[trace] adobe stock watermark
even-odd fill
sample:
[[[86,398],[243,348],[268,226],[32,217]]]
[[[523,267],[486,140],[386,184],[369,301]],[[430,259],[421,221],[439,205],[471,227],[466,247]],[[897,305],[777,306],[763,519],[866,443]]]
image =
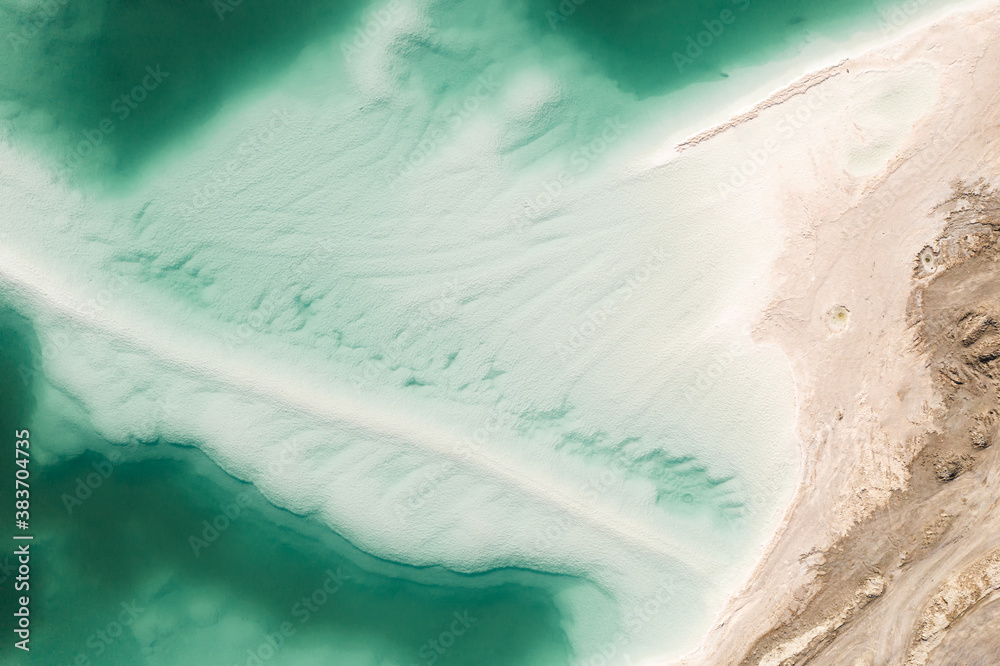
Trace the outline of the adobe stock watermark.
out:
[[[344,586],[352,578],[339,567],[335,570],[329,569],[325,571],[326,577],[314,590],[297,601],[290,609],[290,617],[279,624],[276,631],[266,634],[260,644],[247,649],[242,666],[261,666],[276,656],[285,645],[298,631],[298,627],[293,623],[293,618],[300,626],[307,624]]]
[[[812,89],[803,94],[803,98],[796,107],[785,113],[775,126],[775,134],[756,147],[748,151],[744,160],[738,165],[731,167],[728,177],[717,185],[717,193],[722,200],[726,200],[733,194],[745,186],[754,175],[769,162],[772,155],[783,143],[798,134],[813,118],[815,113],[822,109],[831,98],[831,93]]]
[[[275,132],[289,123],[290,113],[284,109],[273,109],[265,121],[259,125],[253,135],[241,141],[229,159],[223,164],[212,171],[208,179],[197,188],[188,205],[181,208],[180,214],[189,219],[195,212],[205,209],[220,192],[231,183],[233,176],[246,166],[248,162],[261,152],[264,147],[273,140]]]
[[[389,188],[394,189],[400,181],[410,176],[417,170],[427,163],[430,157],[447,144],[458,129],[479,110],[482,106],[499,88],[500,84],[496,78],[496,71],[481,74],[476,80],[476,86],[471,93],[449,110],[444,119],[444,128],[436,127],[428,132],[416,145],[404,159],[403,165],[388,181]]]
[[[362,21],[361,25],[357,26],[341,44],[341,51],[348,63],[352,62],[356,58],[369,46],[374,38],[384,30],[392,25],[402,12],[404,6],[401,0],[390,0],[387,4],[377,9],[372,10]]]
[[[417,487],[406,495],[397,505],[396,518],[400,523],[405,524],[425,506],[428,500],[438,493],[442,485],[460,472],[463,462],[475,456],[478,449],[485,446],[491,438],[511,430],[517,424],[518,416],[495,406],[479,427],[463,438],[449,450],[454,459],[435,469],[431,474],[427,475]]]
[[[100,488],[111,475],[121,459],[120,455],[113,461],[107,457],[102,461],[91,462],[94,471],[84,476],[78,476],[75,480],[73,494],[64,492],[61,497],[64,507],[69,515],[72,515],[75,509],[80,506],[93,495],[93,492]]]
[[[234,12],[236,8],[243,4],[244,0],[212,0],[212,7],[216,13],[219,20],[221,22],[225,20],[227,14]]]
[[[287,285],[284,290],[276,289],[267,292],[261,299],[259,303],[247,317],[237,325],[235,329],[223,334],[222,339],[230,352],[234,351],[256,334],[266,333],[270,325],[284,313],[289,311],[294,307],[291,302],[299,292],[295,292],[290,298],[283,299],[282,295],[287,296],[293,285]]]
[[[269,474],[280,476],[290,472],[294,474],[297,466],[301,463],[302,456],[309,449],[315,450],[332,437],[327,433],[320,433],[313,431],[306,432],[296,432],[282,439],[279,444],[266,454],[268,461],[266,468]]]
[[[63,329],[58,329],[43,341],[38,352],[32,352],[28,363],[20,363],[17,371],[25,386],[29,385],[36,375],[44,373],[43,367],[44,363],[49,362],[61,355],[74,340]],[[119,298],[124,291],[127,284],[125,277],[121,275],[112,275],[100,289],[83,304],[79,311],[83,315],[91,319],[97,319],[115,301]]]
[[[24,385],[28,387],[36,375],[44,376],[44,365],[62,354],[72,341],[68,333],[61,329],[57,329],[47,336],[37,352],[33,351],[27,363],[21,362],[18,367],[18,373]]]
[[[693,35],[687,35],[685,52],[674,51],[672,55],[673,62],[679,73],[683,72],[684,68],[692,64],[706,52],[723,34],[729,26],[736,22],[739,14],[746,11],[751,4],[751,0],[731,0],[736,8],[735,12],[728,8],[721,10],[715,19],[701,21],[705,29]]]
[[[72,492],[62,492],[61,500],[68,515],[72,515],[76,509],[84,504],[112,475],[119,465],[126,461],[120,450],[115,448],[103,460],[91,462],[91,467],[94,471],[75,477]]]
[[[574,666],[631,666],[633,663],[630,656],[624,651],[633,635],[649,624],[673,599],[674,580],[668,580],[668,582],[660,584],[652,594],[630,609],[623,615],[623,629],[618,631],[612,638],[599,647],[596,652],[574,663]]]
[[[888,210],[895,206],[901,197],[908,196],[905,189],[900,187],[900,183],[916,182],[927,177],[928,173],[939,167],[945,156],[953,149],[952,145],[936,135],[928,145],[903,163],[896,172],[897,177],[889,180],[876,190],[871,198],[872,204],[866,207],[864,215],[848,228],[847,233],[853,235],[864,233],[872,225],[882,218]],[[898,177],[903,174],[907,174],[906,178]]]
[[[337,246],[331,240],[323,240],[317,244],[305,259],[296,262],[288,275],[289,280],[283,289],[277,288],[266,293],[251,313],[232,330],[228,331],[221,336],[228,351],[232,352],[256,335],[267,332],[268,325],[285,313],[297,309],[293,303],[303,295],[301,289],[295,289],[297,284],[310,282],[314,272],[323,261],[333,256]]]
[[[161,65],[145,67],[146,74],[140,82],[131,89],[123,93],[111,103],[110,110],[119,122],[126,120],[141,104],[155,90],[170,76],[169,72],[163,71]],[[63,166],[65,171],[72,172],[79,166],[82,160],[94,152],[117,127],[116,120],[111,117],[104,117],[95,128],[80,131],[84,137],[71,151]]]
[[[353,376],[352,383],[355,390],[360,391],[375,382],[379,375],[402,365],[404,351],[409,344],[415,342],[417,338],[433,329],[436,323],[441,321],[454,312],[459,302],[459,295],[464,285],[456,277],[445,283],[439,295],[427,305],[419,309],[415,317],[410,320],[406,328],[394,338],[392,345],[377,357],[370,357],[363,362],[358,372]]]
[[[428,640],[418,650],[418,655],[426,666],[432,666],[455,645],[457,641],[479,622],[478,618],[470,616],[469,610],[453,612],[453,619],[448,627],[435,637]]]
[[[9,44],[16,53],[31,40],[35,38],[44,28],[48,26],[57,18],[64,7],[69,4],[69,0],[45,0],[41,5],[31,10],[21,22],[20,30],[9,32],[6,37]]]
[[[648,282],[656,271],[663,267],[667,255],[663,249],[657,249],[652,252],[652,257],[622,280],[609,297],[604,300],[601,305],[588,311],[584,316],[584,320],[573,327],[571,335],[562,343],[556,344],[556,353],[563,362],[568,361],[585,346],[587,342],[616,315],[623,304],[629,301],[640,288]]]
[[[123,452],[139,446],[144,442],[134,436],[125,445],[113,447],[107,456],[102,456],[103,460],[91,462],[92,471],[75,477],[72,492],[63,492],[60,498],[68,515],[72,514],[99,490],[122,464],[126,463],[130,460]],[[137,425],[138,432],[144,433],[152,431],[158,422],[171,416],[176,411],[170,397],[157,399],[152,408]]]
[[[600,133],[573,151],[569,158],[569,168],[563,169],[550,180],[543,180],[538,190],[523,201],[523,211],[511,217],[508,226],[516,232],[521,232],[536,221],[542,218],[547,208],[558,202],[564,192],[621,138],[628,126],[617,116],[605,120],[604,127]]]
[[[72,662],[72,666],[92,666],[91,657],[101,657],[124,633],[125,629],[133,625],[138,618],[146,609],[138,605],[134,599],[129,603],[124,602],[120,604],[122,608],[115,619],[90,635],[86,641],[86,646],[91,652],[77,652]],[[106,663],[104,659],[95,663]]]
[[[589,479],[579,487],[579,493],[591,502],[596,502],[615,488],[620,487],[627,477],[630,467],[616,455],[596,476]],[[567,516],[563,515],[548,522],[540,528],[533,544],[538,552],[547,552],[567,536],[576,523]]]
[[[576,12],[577,8],[584,4],[587,0],[561,0],[555,10],[550,9],[545,12],[545,16],[549,24],[551,30],[556,30],[572,16]]]
[[[920,10],[929,0],[909,0],[906,2],[893,4],[887,8],[879,8],[877,11],[881,18],[880,25],[880,31],[883,36],[888,36],[889,33],[907,24]]]
[[[92,471],[74,478],[73,492],[63,492],[60,498],[68,515],[71,515],[100,489],[120,466],[129,460],[122,452],[140,444],[140,440],[134,438],[125,445],[112,448],[108,456],[102,456],[103,460],[91,462]],[[169,398],[156,399],[153,407],[139,425],[140,432],[146,432],[152,430],[157,422],[174,414],[174,405]]]
[[[455,475],[459,469],[459,464],[449,461],[435,471],[421,482],[415,490],[411,493],[400,503],[399,508],[394,514],[400,523],[405,524],[419,511],[425,506],[426,501],[436,493],[442,484]]]
[[[741,343],[737,341],[729,345],[723,353],[713,357],[711,362],[701,367],[697,373],[695,378],[682,393],[687,407],[694,405],[697,399],[724,378],[728,377],[729,371],[741,356],[743,349]]]
[[[200,557],[201,552],[210,546],[244,514],[244,510],[252,504],[252,497],[248,492],[244,491],[236,495],[233,501],[223,503],[219,505],[220,512],[210,520],[203,520],[201,526],[202,528],[198,534],[190,534],[188,540],[189,544],[195,557]]]
[[[225,332],[222,337],[228,351],[232,352],[247,342],[253,335],[265,332],[268,324],[276,318],[284,309],[279,304],[279,299],[273,291],[267,293],[256,308],[250,314],[247,318],[239,323],[234,330]]]

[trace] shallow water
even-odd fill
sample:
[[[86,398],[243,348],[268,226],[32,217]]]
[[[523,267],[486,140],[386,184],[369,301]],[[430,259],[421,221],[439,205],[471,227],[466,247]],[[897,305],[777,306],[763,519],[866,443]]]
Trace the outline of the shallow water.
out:
[[[791,382],[780,353],[753,347],[746,332],[757,281],[778,243],[772,219],[718,200],[717,184],[751,147],[708,148],[654,169],[629,162],[661,146],[687,89],[714,82],[715,100],[752,88],[740,68],[794,55],[813,41],[893,24],[892,5],[774,1],[619,3],[605,1],[389,2],[377,5],[325,2],[82,2],[37,5],[0,1],[0,111],[12,173],[0,182],[0,197],[18,202],[16,217],[3,218],[0,277],[36,329],[9,315],[20,337],[4,333],[4,433],[29,421],[36,436],[37,641],[45,647],[31,663],[246,663],[287,620],[295,630],[267,662],[296,664],[563,664],[605,653],[623,663],[622,645],[645,657],[689,650],[748,567],[790,493],[796,470]],[[348,573],[334,595],[300,627],[294,605],[340,569]],[[145,610],[104,649],[92,638],[133,600]],[[467,612],[478,620],[441,653],[441,636]],[[209,541],[204,521],[231,522]],[[247,503],[233,519],[223,509],[241,496]]]
[[[364,555],[314,521],[274,508],[251,486],[228,477],[197,450],[160,444],[175,456],[127,463],[97,454],[86,454],[48,466],[32,465],[31,614],[34,628],[29,655],[13,649],[7,639],[0,648],[4,664],[332,664],[511,664],[569,664],[570,650],[552,594],[582,582],[516,570],[472,577],[394,565]],[[28,389],[18,380],[4,385],[3,432],[37,425],[39,415],[29,415]],[[30,359],[21,335],[2,327],[2,378],[18,378],[18,367]],[[4,582],[0,632],[10,636],[13,607],[9,576]],[[3,458],[3,478],[14,476],[9,457]],[[3,542],[10,544],[10,519],[4,519]],[[46,445],[35,439],[35,452]]]
[[[311,44],[331,34],[343,34],[344,44],[371,42],[359,29],[376,35],[399,18],[403,1],[369,4],[362,1],[298,0],[291,2],[236,2],[232,0],[151,0],[141,3],[53,0],[47,3],[0,2],[0,58],[6,64],[0,75],[0,99],[8,103],[4,117],[17,140],[40,147],[65,174],[85,180],[128,181],[167,146],[195,130],[227,104],[273,81]],[[635,2],[608,0],[506,0],[491,4],[502,14],[519,18],[517,36],[528,44],[552,43],[555,52],[573,53],[625,92],[640,99],[677,91],[696,83],[716,81],[735,69],[791,55],[816,38],[843,39],[858,29],[894,28],[940,2],[899,3],[856,0],[834,3],[805,0],[726,0]],[[465,52],[461,63],[410,53],[437,95],[445,97],[465,73],[479,74],[484,53]],[[427,21],[439,31],[465,30],[473,34],[481,21],[490,21],[492,11],[456,2],[429,3]],[[482,51],[505,52],[506,30],[500,27]]]
[[[643,97],[668,93],[700,81],[710,81],[725,77],[735,68],[763,63],[783,52],[803,45],[818,36],[842,40],[858,28],[870,29],[884,20],[885,10],[893,5],[869,0],[850,0],[834,3],[811,0],[702,0],[698,2],[671,0],[655,2],[608,0],[586,0],[582,2],[561,2],[557,0],[529,0],[527,14],[541,31],[555,31],[572,41],[576,48],[591,55],[597,65],[623,88]]]

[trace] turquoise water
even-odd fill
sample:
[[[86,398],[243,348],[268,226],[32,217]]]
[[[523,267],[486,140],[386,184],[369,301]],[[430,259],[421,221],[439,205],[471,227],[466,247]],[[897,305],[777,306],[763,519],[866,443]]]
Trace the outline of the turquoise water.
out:
[[[227,98],[282,70],[308,41],[355,18],[362,6],[358,2],[295,0],[288,2],[244,2],[234,12],[227,2],[220,13],[217,3],[206,0],[124,2],[120,1],[87,0],[45,5],[29,12],[7,3],[0,5],[1,30],[7,37],[0,46],[6,99],[23,103],[34,112],[8,118],[18,135],[41,143],[61,167],[97,172],[103,177],[124,178],[173,139],[177,139],[218,110]]]
[[[846,0],[834,3],[811,0],[662,0],[658,2],[607,0],[585,0],[581,2],[550,0],[529,0],[527,13],[540,33],[557,32],[593,58],[595,65],[624,89],[642,97],[662,94],[681,89],[693,83],[728,77],[734,68],[763,63],[788,50],[800,47],[809,39],[819,35],[840,40],[858,29],[876,27],[881,17],[880,8],[890,4],[863,0]]]
[[[324,664],[406,666],[413,664],[519,664],[545,666],[570,663],[570,651],[552,594],[575,584],[571,579],[512,571],[473,576],[393,565],[364,555],[314,521],[273,508],[252,486],[231,479],[195,449],[178,449],[164,443],[153,448],[171,448],[176,457],[125,464],[91,453],[46,466],[32,463],[32,542],[31,581],[32,651],[27,655],[11,648],[13,601],[12,576],[2,580],[1,651],[3,664]],[[3,395],[2,432],[36,424],[41,415],[31,414],[30,389],[20,379],[19,369],[32,359],[27,323],[10,314],[0,332]],[[12,552],[10,503],[6,503],[2,529],[3,557]],[[11,456],[3,456],[3,479],[13,478]],[[33,449],[40,454],[46,443],[35,440]]]
[[[477,2],[190,0],[0,2],[0,124],[20,167],[0,182],[0,198],[17,202],[17,217],[0,217],[0,248],[28,267],[10,280],[45,283],[18,295],[37,330],[11,311],[0,318],[2,436],[26,426],[35,430],[33,604],[36,652],[26,657],[0,642],[0,663],[111,664],[573,665],[604,649],[621,665],[623,645],[645,656],[689,650],[755,555],[795,478],[791,384],[777,353],[748,350],[742,321],[731,322],[746,283],[768,268],[770,221],[718,209],[704,155],[622,178],[620,153],[647,155],[673,130],[674,94],[703,83],[740,84],[740,68],[794,55],[812,41],[881,28],[887,5],[773,0],[614,3],[609,0],[501,0]],[[359,551],[334,531],[398,561],[445,563],[454,570],[399,565]],[[8,442],[0,441],[3,485],[15,469]],[[0,540],[9,544],[10,504],[3,504]],[[12,615],[4,608],[0,633],[10,636]],[[9,576],[0,583],[4,604],[12,603]]]
[[[0,62],[0,99],[9,103],[3,116],[19,141],[36,146],[62,171],[89,180],[129,181],[162,149],[191,133],[232,99],[247,94],[279,76],[306,46],[327,35],[342,33],[347,44],[357,39],[357,29],[394,18],[403,2],[370,5],[359,1],[310,0],[243,2],[202,0],[129,2],[97,0],[53,1],[39,7],[0,2]],[[897,3],[855,0],[833,3],[810,0],[718,0],[653,2],[605,0],[505,0],[496,7],[506,15],[521,17],[516,38],[532,43],[551,43],[555,52],[570,53],[638,99],[678,91],[694,83],[719,80],[734,69],[794,53],[816,35],[837,40],[860,28],[877,29]],[[484,58],[508,55],[507,35],[497,25],[496,44],[485,43],[481,53],[461,53],[460,62],[411,49],[410,58],[425,69],[418,75],[443,96],[467,74],[478,74]],[[429,4],[428,20],[437,30],[474,30],[490,16],[470,3],[438,2]],[[444,67],[440,81],[431,70]]]

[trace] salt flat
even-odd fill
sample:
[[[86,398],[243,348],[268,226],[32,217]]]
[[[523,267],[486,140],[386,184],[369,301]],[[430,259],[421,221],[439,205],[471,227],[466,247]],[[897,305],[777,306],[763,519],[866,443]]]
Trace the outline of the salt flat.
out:
[[[191,70],[174,68],[136,102],[136,118],[80,120],[79,142],[64,151],[61,128],[76,126],[58,108],[9,99],[11,130],[1,150],[0,194],[12,211],[4,221],[0,276],[7,302],[30,319],[41,350],[34,364],[43,462],[55,465],[96,444],[64,433],[69,424],[100,436],[99,452],[136,458],[178,456],[176,445],[198,447],[231,476],[249,482],[275,505],[318,520],[376,559],[467,573],[535,570],[588,582],[573,593],[551,587],[575,659],[667,659],[690,650],[723,610],[692,663],[735,663],[753,649],[761,659],[803,653],[795,639],[848,632],[822,614],[874,612],[880,602],[821,601],[815,624],[807,613],[822,551],[907,488],[916,435],[930,426],[935,402],[930,370],[915,372],[907,308],[914,258],[942,232],[944,221],[925,212],[951,196],[952,180],[987,177],[989,140],[941,157],[935,133],[947,126],[945,144],[982,135],[991,87],[987,76],[993,14],[955,14],[896,42],[903,25],[835,47],[817,38],[785,61],[747,63],[734,87],[702,80],[685,87],[646,75],[615,78],[617,55],[594,67],[568,40],[532,32],[526,19],[496,3],[439,15],[429,3],[390,3],[340,30],[317,31],[300,51],[280,49],[282,65],[225,95],[230,61],[204,64],[219,86],[179,107]],[[170,108],[183,110],[184,132],[162,119]],[[722,39],[698,67],[724,62]],[[952,119],[956,95],[970,102]]]

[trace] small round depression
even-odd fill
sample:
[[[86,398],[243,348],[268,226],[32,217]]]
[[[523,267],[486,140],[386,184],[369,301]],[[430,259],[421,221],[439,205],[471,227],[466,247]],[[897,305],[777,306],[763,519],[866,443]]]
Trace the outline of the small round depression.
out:
[[[840,333],[847,329],[850,313],[846,307],[838,305],[830,310],[827,316],[827,324],[831,331],[835,333]]]
[[[937,267],[936,257],[932,248],[928,246],[921,251],[918,257],[921,267],[925,273],[934,273]]]

